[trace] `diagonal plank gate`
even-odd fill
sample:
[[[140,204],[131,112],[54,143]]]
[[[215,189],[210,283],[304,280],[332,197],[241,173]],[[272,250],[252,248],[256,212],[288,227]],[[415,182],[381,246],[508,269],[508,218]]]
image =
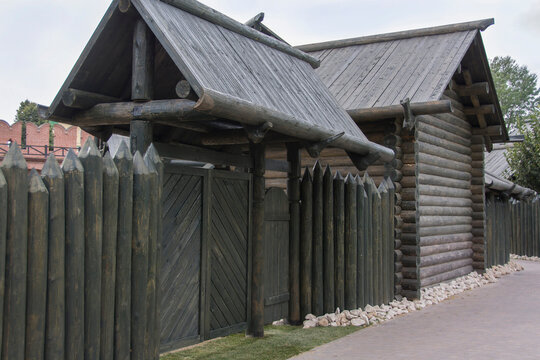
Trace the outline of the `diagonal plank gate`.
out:
[[[242,330],[246,327],[249,314],[248,306],[251,250],[249,229],[251,196],[251,175],[247,174],[168,165],[165,170],[163,186],[164,209],[161,277],[161,351],[171,350],[207,339]]]

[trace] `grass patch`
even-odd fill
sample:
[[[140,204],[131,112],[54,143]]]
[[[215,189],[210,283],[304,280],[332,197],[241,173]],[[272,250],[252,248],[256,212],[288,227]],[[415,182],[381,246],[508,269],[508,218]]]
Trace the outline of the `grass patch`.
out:
[[[310,329],[304,329],[300,326],[265,326],[265,337],[261,339],[247,338],[244,333],[235,334],[188,349],[161,357],[161,360],[183,360],[212,359],[223,360],[227,359],[244,360],[252,359],[261,360],[273,360],[286,359],[359,330],[361,328],[352,326],[344,327],[318,327]]]

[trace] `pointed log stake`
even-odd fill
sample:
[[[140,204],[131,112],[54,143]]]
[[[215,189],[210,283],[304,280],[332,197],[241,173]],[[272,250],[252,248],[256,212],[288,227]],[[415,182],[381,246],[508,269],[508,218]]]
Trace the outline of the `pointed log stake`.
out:
[[[132,253],[131,300],[131,359],[138,360],[145,360],[146,307],[147,297],[148,261],[148,249],[150,214],[150,209],[148,205],[150,201],[150,173],[140,153],[137,151],[133,158],[133,212]]]
[[[47,247],[49,194],[38,173],[34,168],[29,175],[28,202],[28,277],[27,289],[25,357],[29,359],[39,359],[44,357],[45,331],[46,305],[45,299],[47,295],[47,255],[48,251]]]
[[[300,238],[300,296],[301,318],[312,312],[312,242],[313,220],[312,213],[313,209],[312,204],[312,178],[309,169],[306,167],[301,183],[301,215]]]
[[[322,140],[318,142],[307,145],[306,144],[306,149],[309,155],[313,158],[318,158],[320,155],[321,151],[346,134],[343,132],[323,140]]]
[[[344,219],[345,229],[344,236],[345,282],[345,309],[353,309],[357,308],[356,290],[357,282],[357,206],[356,202],[357,198],[357,184],[351,174],[348,174],[345,183],[345,214]]]
[[[41,174],[43,181],[49,192],[49,222],[48,245],[48,273],[47,296],[47,312],[45,354],[45,359],[64,358],[65,336],[65,239],[66,230],[65,223],[65,198],[64,175],[54,154],[50,154],[42,169]]]
[[[65,330],[66,340],[65,351],[66,359],[73,360],[84,358],[84,233],[84,219],[85,215],[84,208],[84,170],[80,161],[71,148],[61,166],[64,174],[65,196],[66,233],[65,242],[65,262],[67,270],[65,276],[66,289],[65,320],[66,326]]]
[[[89,138],[86,142],[85,147],[86,151],[79,154],[79,158],[84,167],[84,180],[85,192],[84,201],[85,223],[84,227],[85,231],[84,263],[85,267],[84,286],[84,314],[84,320],[85,358],[94,359],[99,357],[100,349],[101,292],[102,281],[101,270],[103,230],[103,220],[102,216],[103,206],[103,162],[99,151],[94,141]]]
[[[5,294],[5,275],[6,245],[7,215],[7,211],[1,211],[0,214],[0,338],[2,340],[3,324],[3,314]],[[8,189],[6,180],[1,169],[0,170],[0,209],[7,209],[8,199]],[[0,339],[0,353],[1,355],[2,349],[2,342]]]
[[[119,204],[118,200],[119,178],[119,174],[114,162],[109,152],[107,152],[102,159],[103,163],[103,230],[102,267],[101,272],[102,276],[101,295],[101,329],[100,352],[100,359],[105,360],[112,360],[114,357],[114,320],[115,312],[114,308],[115,302],[116,270],[117,233],[118,219],[118,210]]]
[[[270,122],[265,122],[259,126],[244,126],[244,130],[246,131],[248,139],[252,142],[256,144],[262,142],[264,138],[268,131],[269,131],[273,128],[273,124]]]
[[[323,270],[324,265],[323,256],[323,172],[322,167],[319,161],[317,161],[313,169],[313,217],[312,221],[313,225],[313,254],[312,277],[312,312],[318,316],[324,314],[323,293],[324,293]]]
[[[335,269],[334,274],[335,278],[334,282],[335,288],[335,297],[334,306],[345,310],[345,290],[344,286],[345,270],[345,263],[344,259],[345,255],[344,242],[345,225],[344,220],[344,208],[345,204],[344,183],[343,178],[339,172],[337,172],[333,181],[334,203],[334,248],[335,260],[334,267]]]
[[[374,236],[373,225],[373,193],[375,190],[374,186],[368,173],[365,172],[363,180],[367,198],[366,197],[365,218],[365,252],[364,250],[365,259],[364,266],[365,278],[364,299],[367,304],[374,304],[374,294],[373,290],[374,286],[373,277],[373,266],[374,262],[373,241]]]
[[[333,196],[334,198],[332,172],[329,166],[327,166],[323,176],[323,250],[324,264],[324,296],[324,313],[330,313],[335,311],[334,300],[334,225]]]
[[[361,178],[357,177],[357,232],[357,277],[357,306],[362,308],[367,305],[365,287],[366,289],[366,280],[365,265],[366,257],[365,253],[366,249],[366,229],[367,195],[365,190],[365,186]]]
[[[114,336],[115,340],[114,355],[114,359],[129,359],[130,354],[131,326],[131,258],[132,226],[133,204],[133,161],[130,151],[125,141],[122,141],[114,159],[119,175],[119,181],[118,202],[120,205],[118,209],[118,224],[117,231],[116,268],[115,321]]]
[[[27,240],[28,230],[27,226],[28,216],[28,184],[27,165],[18,145],[13,143],[4,158],[1,165],[7,184],[8,201],[7,208],[6,267],[10,271],[6,272],[4,306],[3,340],[2,349],[2,360],[23,359],[25,348],[25,331],[27,256]]]

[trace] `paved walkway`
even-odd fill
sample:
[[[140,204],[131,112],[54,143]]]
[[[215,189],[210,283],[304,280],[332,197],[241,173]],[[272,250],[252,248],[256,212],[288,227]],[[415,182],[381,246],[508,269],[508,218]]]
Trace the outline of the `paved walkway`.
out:
[[[367,328],[312,350],[293,358],[297,360],[318,359],[416,359],[475,359],[540,359],[540,263],[524,261],[520,261],[526,270],[504,276],[496,283],[458,295],[437,305],[430,306],[422,310],[402,316],[383,324]]]

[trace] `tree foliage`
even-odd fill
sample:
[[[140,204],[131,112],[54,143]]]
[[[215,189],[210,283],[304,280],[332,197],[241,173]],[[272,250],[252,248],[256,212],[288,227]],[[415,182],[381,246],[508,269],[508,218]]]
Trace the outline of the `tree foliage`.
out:
[[[491,60],[490,65],[496,89],[507,126],[512,130],[516,130],[520,125],[527,122],[531,114],[535,112],[540,101],[540,90],[537,83],[537,75],[530,72],[526,66],[521,66],[513,59],[509,56],[503,57],[496,57]]]
[[[527,123],[518,126],[518,130],[524,135],[524,141],[520,143],[515,143],[513,147],[508,150],[506,157],[513,174],[512,174],[514,182],[534,190],[540,193],[540,106],[535,113],[529,115]]]
[[[26,100],[21,102],[18,109],[16,113],[15,122],[22,121],[22,133],[20,141],[21,144],[24,148],[27,144],[26,131],[26,123],[30,122],[34,123],[39,126],[50,121],[44,119],[39,116],[38,106],[37,104],[26,99]],[[54,135],[52,127],[49,130],[49,146],[53,148],[54,142]],[[36,144],[28,144],[31,145],[38,145]]]

